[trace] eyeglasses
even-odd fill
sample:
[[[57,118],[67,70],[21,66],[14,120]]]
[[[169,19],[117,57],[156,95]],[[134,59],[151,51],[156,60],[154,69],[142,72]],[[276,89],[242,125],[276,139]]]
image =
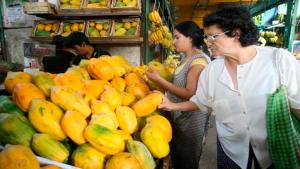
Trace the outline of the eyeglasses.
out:
[[[215,41],[216,39],[222,35],[227,33],[231,31],[229,30],[225,31],[224,32],[213,35],[207,36],[209,35],[204,35],[204,39],[208,41]]]

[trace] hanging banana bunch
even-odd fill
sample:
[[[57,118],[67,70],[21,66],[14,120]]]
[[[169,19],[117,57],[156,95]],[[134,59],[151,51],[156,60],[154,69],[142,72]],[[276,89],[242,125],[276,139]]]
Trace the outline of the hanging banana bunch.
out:
[[[155,25],[161,25],[162,24],[162,20],[160,16],[158,11],[154,10],[148,14],[150,15],[148,16],[150,21]]]
[[[149,37],[150,41],[151,41],[156,44],[160,44],[164,47],[162,48],[169,48],[172,53],[175,49],[175,48],[173,44],[173,39],[172,34],[169,29],[168,26],[164,25],[163,24],[162,19],[159,14],[158,11],[154,10],[153,11],[149,13],[149,20],[151,21],[151,25]]]

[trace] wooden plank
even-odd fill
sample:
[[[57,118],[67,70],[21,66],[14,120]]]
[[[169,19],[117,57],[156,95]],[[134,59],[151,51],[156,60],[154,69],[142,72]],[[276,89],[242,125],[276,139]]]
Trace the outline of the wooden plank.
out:
[[[143,38],[141,37],[137,37],[135,38],[127,38],[129,39],[123,38],[89,38],[89,41],[93,44],[135,44],[137,45],[142,43],[143,42]],[[37,37],[31,36],[31,39],[37,41],[46,43],[50,43],[52,42],[52,38],[50,37]]]

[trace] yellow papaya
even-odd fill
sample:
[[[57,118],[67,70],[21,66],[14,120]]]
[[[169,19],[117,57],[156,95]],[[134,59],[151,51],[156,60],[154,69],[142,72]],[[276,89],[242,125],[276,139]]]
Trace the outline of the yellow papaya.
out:
[[[13,93],[13,90],[15,86],[19,83],[30,83],[32,79],[32,76],[30,74],[23,72],[13,72],[9,71],[7,74],[7,75],[4,82],[5,89],[10,93]]]
[[[91,79],[88,73],[85,68],[83,68],[79,66],[74,66],[73,64],[73,66],[67,69],[66,73],[68,73],[73,74],[73,75],[78,77],[79,79],[84,80],[89,80]]]
[[[126,86],[126,82],[123,78],[119,77],[114,77],[111,81],[112,88],[113,86],[118,92],[122,92],[124,91]]]
[[[135,96],[132,94],[125,92],[121,92],[122,104],[122,106],[131,106],[136,100]]]
[[[136,73],[129,73],[125,75],[126,86],[126,92],[133,94],[136,98],[140,99],[146,96],[150,91],[150,90],[145,81]]]
[[[172,128],[170,122],[164,117],[160,115],[152,115],[154,116],[147,117],[146,122],[147,124],[151,124],[159,127],[163,131],[165,136],[166,136],[168,142],[170,142],[172,138]]]
[[[123,130],[117,130],[117,133],[119,133],[125,141],[130,140],[132,140],[133,139],[131,135],[127,132]]]
[[[121,96],[117,91],[116,89],[110,87],[106,87],[106,88],[102,94],[101,95],[100,100],[101,100],[109,104],[112,110],[115,110],[119,105],[120,107],[122,103]]]
[[[129,152],[134,155],[140,164],[142,169],[154,169],[156,166],[156,164],[150,152],[147,148],[142,142],[134,140],[128,140],[126,145],[128,152]]]
[[[0,113],[0,137],[1,143],[6,144],[17,144],[24,145],[29,147],[31,145],[31,141],[32,137],[36,132],[33,128],[30,123],[25,116],[18,114],[17,114]]]
[[[62,140],[66,138],[66,136],[61,127],[60,122],[63,116],[63,113],[61,109],[51,102],[47,101],[43,99],[33,99],[31,103],[28,115],[29,120],[36,130],[42,133],[44,133],[48,134],[53,137],[53,138],[58,140]]]
[[[85,90],[89,91],[92,94],[98,99],[99,98],[101,94],[104,90],[105,85],[109,85],[109,83],[107,81],[103,80],[85,80],[84,82],[84,86]]]
[[[125,147],[125,143],[123,138],[120,134],[115,131],[109,129],[100,125],[96,124],[90,124],[85,130],[84,135],[87,141],[99,151],[107,155],[113,155],[121,152],[124,151]]]
[[[136,102],[132,107],[138,117],[146,116],[150,114],[156,110],[158,105],[161,104],[163,97],[163,95],[159,93],[151,93],[144,98]]]
[[[46,158],[59,162],[66,162],[67,158],[68,160],[69,152],[64,145],[47,134],[35,134],[32,139],[32,149],[39,155]]]
[[[110,64],[107,61],[98,59],[99,58],[91,58],[89,62],[87,68],[87,70],[91,77],[92,77],[97,80],[111,80],[114,76],[114,70]]]
[[[124,75],[126,73],[126,69],[120,64],[118,63],[120,62],[115,62],[114,59],[113,60],[111,56],[103,56],[99,58],[106,61],[112,66],[112,67],[114,71],[114,73],[116,77],[120,77]]]
[[[72,110],[77,111],[83,114],[85,116],[83,117],[87,117],[91,114],[91,110],[87,103],[85,102],[81,96],[72,89],[66,86],[56,86],[51,88],[51,98],[52,102],[56,104],[60,107],[65,110]]]
[[[135,133],[133,132],[137,131],[138,127],[137,119],[134,111],[130,108],[126,106],[121,106],[116,109],[116,116],[119,122],[120,128],[125,131],[129,133],[130,134]]]
[[[84,131],[87,126],[87,122],[84,115],[83,115],[79,112],[70,110],[66,112],[62,119],[61,124],[62,127],[64,132],[66,133],[69,138],[77,144],[84,144],[86,141],[83,135]]]
[[[1,152],[0,153],[0,168],[3,169],[39,169],[39,163],[36,157],[29,147],[22,145],[7,145],[3,148],[5,149]]]
[[[54,86],[55,86],[55,84],[49,73],[43,72],[40,72],[36,73],[33,77],[33,83],[43,92],[46,97],[49,97],[51,92],[51,87]]]
[[[135,157],[131,153],[123,152],[113,156],[109,159],[108,160],[105,166],[105,169],[138,169],[142,169],[139,163]]]
[[[126,71],[126,73],[128,73],[132,71],[133,67],[123,56],[116,55],[112,56],[111,56],[115,63],[116,61],[118,64],[123,66]]]
[[[147,124],[142,130],[140,135],[141,137],[142,142],[145,144],[153,156],[154,157],[160,159],[167,156],[169,154],[170,148],[167,140],[163,132],[159,127],[152,125]]]
[[[20,83],[16,85],[14,90],[13,93],[13,100],[19,108],[23,110],[24,112],[28,112],[29,107],[32,99],[36,98],[45,99],[45,96],[41,90],[31,83]]]
[[[55,84],[58,86],[67,86],[71,88],[76,91],[80,91],[78,92],[82,93],[84,86],[83,80],[74,75],[75,74],[69,73],[63,73],[56,75],[56,77],[54,79]]]
[[[97,124],[107,128],[111,130],[116,130],[118,126],[117,125],[116,123],[115,125],[116,117],[114,114],[95,114],[93,115],[92,116],[89,124]]]
[[[71,159],[71,164],[77,167],[84,169],[104,169],[104,164],[106,155],[100,152],[88,144],[82,144],[84,145],[79,145],[74,151],[72,154]]]

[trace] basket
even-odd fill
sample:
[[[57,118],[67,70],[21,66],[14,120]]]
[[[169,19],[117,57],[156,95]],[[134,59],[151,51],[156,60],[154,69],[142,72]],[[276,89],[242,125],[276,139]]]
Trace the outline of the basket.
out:
[[[86,22],[83,20],[68,20],[63,22],[62,21],[60,29],[59,34],[65,37],[70,36],[68,35],[72,33],[72,32],[79,31],[84,33],[85,32]],[[67,25],[69,25],[69,28],[66,28]],[[77,26],[74,26],[75,25]]]
[[[111,30],[112,28],[112,20],[106,19],[102,19],[104,20],[88,20],[86,24],[86,28],[85,32],[86,36],[92,39],[100,39],[98,38],[105,39],[109,39]],[[89,34],[89,30],[91,27],[92,23],[96,24],[93,26],[100,35],[100,37],[94,37]],[[103,30],[107,33],[106,34],[102,33],[100,30]],[[99,24],[103,25],[102,26],[102,29],[101,28],[101,26],[96,26]],[[104,24],[108,24],[108,26],[103,26]]]
[[[60,29],[60,22],[56,20],[36,20],[35,19],[34,24],[32,31],[32,37],[52,37],[58,34],[58,33]],[[39,32],[38,31],[39,27],[38,29],[39,24],[43,24],[44,25],[44,29],[43,30]],[[51,30],[49,31],[46,30],[49,30],[50,24],[51,26]],[[41,32],[44,31],[45,31],[49,32],[48,36],[46,32]],[[55,23],[56,27],[55,29],[54,25]]]
[[[111,31],[111,37],[114,38],[136,38],[140,36],[140,19],[138,18],[132,18],[130,19],[117,19],[113,21],[113,23]],[[117,32],[119,28],[117,27],[120,27],[119,24],[123,24],[122,28],[126,29],[124,36],[123,34],[121,35],[118,33]],[[130,33],[128,32],[130,28],[135,28],[135,32],[134,33]],[[131,25],[129,29],[127,29],[130,26],[126,26],[124,25],[128,23],[130,23]],[[132,26],[132,22],[133,23],[136,23],[136,26]]]

